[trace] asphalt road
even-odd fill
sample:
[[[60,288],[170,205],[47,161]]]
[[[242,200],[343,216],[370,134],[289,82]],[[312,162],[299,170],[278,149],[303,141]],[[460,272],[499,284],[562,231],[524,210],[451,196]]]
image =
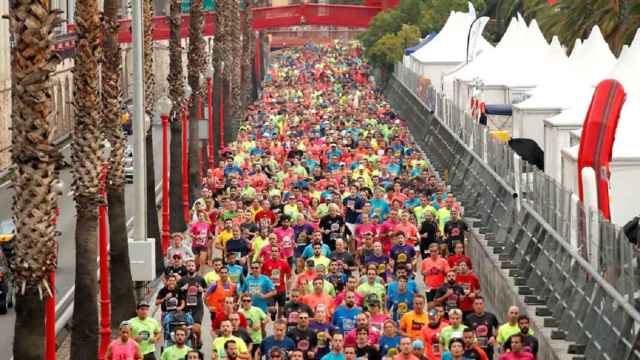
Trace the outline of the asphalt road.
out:
[[[59,250],[58,269],[56,273],[56,287],[58,300],[68,292],[74,283],[75,277],[75,245],[74,240],[76,212],[75,205],[70,187],[72,176],[70,168],[61,171],[61,178],[64,182],[65,187],[64,194],[59,202],[61,212],[58,221],[58,229],[62,234],[59,238]],[[0,315],[0,360],[11,360],[14,329],[15,315],[12,308],[7,315]],[[161,180],[162,130],[160,125],[154,122],[152,126],[154,141],[155,167],[155,176],[157,185]],[[6,204],[0,208],[0,219],[10,219],[12,215],[11,207],[14,191],[10,183],[0,184],[0,204]],[[127,220],[133,216],[134,208],[133,202],[125,202]],[[133,184],[127,184],[125,190],[125,199],[133,199]],[[70,146],[63,147],[63,154],[66,159],[70,159]],[[130,137],[128,141],[132,142],[134,138]]]

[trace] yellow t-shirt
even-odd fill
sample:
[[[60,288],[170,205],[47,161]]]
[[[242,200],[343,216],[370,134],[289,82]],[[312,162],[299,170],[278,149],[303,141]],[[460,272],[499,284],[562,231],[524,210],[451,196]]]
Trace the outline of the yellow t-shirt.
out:
[[[213,342],[213,349],[215,349],[218,354],[218,358],[223,358],[227,356],[224,349],[224,344],[229,340],[233,340],[236,342],[237,348],[239,354],[246,354],[248,351],[246,343],[240,338],[232,335],[228,337],[221,336],[217,337]]]

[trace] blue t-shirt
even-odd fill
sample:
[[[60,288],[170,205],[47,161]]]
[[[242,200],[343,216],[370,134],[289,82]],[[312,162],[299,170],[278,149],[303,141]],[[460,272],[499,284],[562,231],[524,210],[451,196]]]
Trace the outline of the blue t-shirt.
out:
[[[393,320],[398,321],[401,319],[404,314],[412,310],[412,307],[414,296],[414,293],[408,291],[402,294],[397,292],[392,296],[387,296],[387,307],[391,309],[392,317]]]
[[[393,281],[388,284],[387,291],[387,297],[391,297],[395,296],[398,291],[398,283],[397,281]],[[410,279],[407,283],[407,292],[414,293],[414,294],[418,292],[417,289],[417,285],[415,281],[416,280]]]
[[[375,198],[370,200],[370,203],[372,207],[369,215],[371,217],[376,214],[376,209],[380,208],[381,210],[380,214],[383,220],[387,215],[390,211],[390,208],[388,203],[386,200],[382,199],[375,199]]]
[[[277,347],[284,351],[290,351],[294,349],[295,345],[294,341],[290,338],[285,336],[284,340],[277,340],[272,336],[268,336],[261,341],[260,347],[262,358],[265,359],[269,358],[269,352],[271,348]]]
[[[355,328],[355,319],[358,314],[362,313],[362,310],[358,307],[354,307],[350,309],[343,305],[338,307],[333,314],[332,323],[343,334]]]
[[[239,287],[242,281],[244,269],[242,266],[235,264],[230,264],[226,266],[228,270],[230,280],[236,284]]]
[[[304,249],[302,253],[302,256],[305,260],[313,256],[313,244],[308,244]],[[322,255],[326,256],[324,257],[329,257],[331,253],[331,250],[329,246],[325,244],[322,244],[321,251]]]
[[[454,359],[451,353],[452,352],[447,351],[442,353],[442,360],[452,360]],[[463,360],[471,360],[473,359],[464,356],[460,359]]]
[[[379,339],[380,350],[380,354],[383,356],[387,355],[389,349],[394,348],[396,349],[399,354],[399,346],[401,338],[398,334],[394,337],[388,337],[383,335]]]
[[[260,275],[256,277],[252,275],[248,275],[243,283],[241,288],[241,292],[246,293],[252,293],[252,304],[260,308],[264,311],[268,311],[268,304],[267,300],[262,298],[257,295],[259,293],[267,293],[272,291],[275,289],[273,283],[269,278],[264,275]]]
[[[345,360],[345,356],[344,353],[341,353],[337,354],[332,351],[333,352],[330,352],[321,358],[321,360]]]

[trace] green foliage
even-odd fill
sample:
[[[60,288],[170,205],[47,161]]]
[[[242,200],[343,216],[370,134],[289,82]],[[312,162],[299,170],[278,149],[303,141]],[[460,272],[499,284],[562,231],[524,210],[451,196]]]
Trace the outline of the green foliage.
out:
[[[393,34],[400,30],[403,23],[402,20],[402,14],[395,10],[388,10],[379,13],[373,18],[369,24],[367,31],[362,32],[359,36],[359,39],[364,47],[368,48],[372,46],[386,34]]]
[[[409,25],[403,24],[398,32],[394,34],[384,34],[373,46],[366,49],[365,54],[373,66],[385,69],[390,70],[394,64],[402,60],[404,49],[416,45],[420,39],[420,30],[414,25]]]

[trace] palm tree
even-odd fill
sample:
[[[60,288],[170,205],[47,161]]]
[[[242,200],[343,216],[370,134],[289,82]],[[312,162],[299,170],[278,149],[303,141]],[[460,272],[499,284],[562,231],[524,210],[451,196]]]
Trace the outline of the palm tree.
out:
[[[181,31],[182,16],[180,10],[180,3],[176,0],[171,0],[170,13],[170,36],[169,51],[170,61],[168,79],[170,96],[173,104],[173,108],[171,113],[170,160],[170,230],[181,232],[186,229],[185,220],[183,216],[182,191],[182,178],[181,174],[182,162],[182,139],[181,110],[184,103],[184,86],[182,56]]]
[[[156,265],[156,273],[161,274],[164,265],[162,255],[162,249],[156,201],[156,190],[153,141],[153,133],[150,128],[145,135],[146,166],[147,214],[146,218],[147,228],[149,238],[155,239]],[[145,114],[152,120],[155,103],[155,96],[154,92],[155,84],[155,79],[153,65],[153,11],[152,0],[143,0],[144,35],[143,54],[144,80],[144,96]]]
[[[98,4],[96,0],[78,0],[76,4],[75,19],[77,24],[75,54],[73,73],[74,79],[74,95],[75,110],[75,125],[72,135],[72,157],[74,181],[73,185],[77,211],[75,240],[76,252],[75,288],[73,322],[74,326],[71,343],[71,360],[82,360],[96,358],[98,347],[97,266],[97,241],[98,207],[103,201],[99,191],[99,179],[101,159],[100,154],[100,98],[98,92],[98,63],[100,52],[100,18],[98,12]]]
[[[201,79],[204,69],[206,63],[205,58],[205,43],[203,35],[204,26],[203,5],[203,0],[192,0],[190,4],[189,48],[188,57],[188,81],[192,90],[193,98],[189,114],[189,153],[191,157],[188,165],[190,186],[189,189],[189,195],[192,202],[196,197],[196,192],[200,184],[199,177],[199,164],[198,157],[200,153],[200,143],[198,133],[199,124],[198,109],[198,103],[197,99],[201,96]]]
[[[104,32],[103,51],[104,58],[110,61],[102,61],[102,106],[103,126],[106,139],[111,143],[111,150],[106,188],[107,192],[110,248],[110,278],[112,318],[111,324],[113,330],[117,329],[120,322],[130,318],[135,312],[135,298],[129,257],[125,207],[125,183],[124,166],[126,139],[122,130],[119,119],[121,98],[121,64],[120,47],[118,43],[118,24],[120,4],[119,0],[106,0],[104,4],[103,25]]]
[[[239,0],[228,1],[229,6],[228,23],[229,26],[228,31],[231,50],[231,76],[231,109],[229,140],[235,139],[243,113],[242,86],[242,77],[241,73],[242,65],[243,48],[242,33],[240,15],[240,5]]]
[[[253,99],[253,85],[252,80],[253,62],[255,58],[255,34],[252,25],[252,5],[250,0],[246,0],[245,3],[243,24],[242,49],[243,54],[242,57],[243,61],[242,66],[242,88],[244,92],[243,97],[243,108],[249,105]]]
[[[16,297],[16,316],[13,355],[15,359],[42,359],[44,355],[44,297],[48,297],[51,293],[47,278],[48,273],[56,270],[57,258],[54,218],[58,196],[53,187],[59,176],[54,170],[55,160],[58,156],[57,148],[51,142],[55,130],[50,121],[54,115],[53,95],[50,77],[58,62],[50,47],[52,30],[63,22],[57,10],[51,10],[48,1],[43,0],[11,1],[10,21],[14,45],[11,49],[12,105],[12,160],[16,168],[13,180],[15,191],[13,207],[16,234],[13,254],[7,254],[17,288]],[[40,23],[42,27],[35,28],[31,25],[34,21]]]
[[[213,61],[215,69],[214,80],[214,104],[221,104],[220,103],[220,95],[224,96],[223,102],[224,110],[224,128],[217,130],[223,132],[223,138],[226,144],[231,138],[232,108],[232,104],[231,100],[232,96],[231,91],[233,47],[231,43],[231,19],[233,15],[233,2],[238,0],[218,0],[216,3],[217,8],[216,25],[216,35],[214,39],[213,56]],[[215,118],[215,125],[219,124],[220,113],[219,108],[214,112]]]

